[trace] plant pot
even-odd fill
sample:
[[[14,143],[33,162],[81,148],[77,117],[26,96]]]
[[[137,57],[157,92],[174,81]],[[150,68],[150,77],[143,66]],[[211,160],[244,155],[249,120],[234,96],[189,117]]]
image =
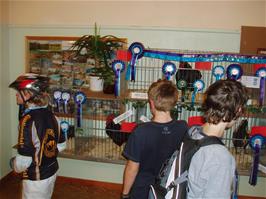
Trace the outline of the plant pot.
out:
[[[102,79],[97,76],[91,76],[89,77],[90,83],[89,82],[90,88],[90,90],[94,92],[99,92],[103,91],[103,79]]]
[[[104,83],[103,92],[103,93],[108,94],[114,94],[114,84],[108,84]]]

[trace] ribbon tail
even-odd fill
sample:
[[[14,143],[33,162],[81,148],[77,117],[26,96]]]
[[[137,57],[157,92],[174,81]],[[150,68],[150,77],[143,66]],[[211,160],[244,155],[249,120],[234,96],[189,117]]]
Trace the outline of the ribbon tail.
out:
[[[136,61],[138,58],[138,54],[137,56],[133,56],[131,62],[131,81],[135,81],[136,71],[135,67]]]
[[[191,107],[194,107],[195,99],[196,93],[198,92],[194,91],[192,94],[191,103]]]
[[[68,113],[67,108],[67,101],[64,101],[64,113],[68,114],[66,113]]]
[[[166,79],[169,80],[170,80],[171,75],[168,73],[166,75]]]
[[[60,112],[60,101],[58,100],[56,101],[57,111]]]
[[[128,82],[130,79],[131,70],[131,66],[132,65],[128,64],[126,73],[126,77],[125,77]]]
[[[260,148],[258,144],[256,144],[255,147],[254,157],[252,166],[250,175],[249,180],[249,184],[255,186],[257,183],[257,176],[258,172],[259,158]]]
[[[260,92],[259,105],[262,106],[263,106],[265,97],[265,79],[266,78],[262,77],[260,79]]]
[[[82,112],[81,108],[81,104],[79,103],[78,103],[77,114],[77,127],[80,128],[81,126],[81,110]]]
[[[116,75],[115,82],[115,96],[120,96],[120,71],[118,70],[117,69],[116,73],[115,77]]]

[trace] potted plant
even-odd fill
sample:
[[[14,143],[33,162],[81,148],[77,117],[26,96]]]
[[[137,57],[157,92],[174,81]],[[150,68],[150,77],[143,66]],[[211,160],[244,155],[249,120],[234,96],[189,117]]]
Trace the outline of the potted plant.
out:
[[[116,50],[122,47],[123,43],[125,43],[123,39],[110,35],[100,36],[100,28],[98,28],[95,22],[94,31],[94,35],[85,35],[81,37],[72,44],[71,49],[74,50],[74,57],[84,56],[88,59],[94,60],[95,66],[90,69],[90,75],[99,77],[94,79],[104,80],[104,87],[107,88],[111,85],[111,89],[105,89],[107,93],[113,93],[114,87],[113,85],[115,76],[111,66],[111,61],[114,56]]]

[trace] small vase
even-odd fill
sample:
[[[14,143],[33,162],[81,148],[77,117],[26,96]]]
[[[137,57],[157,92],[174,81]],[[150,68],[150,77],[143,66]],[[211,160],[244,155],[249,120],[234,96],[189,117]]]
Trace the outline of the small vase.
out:
[[[90,76],[90,90],[94,92],[99,92],[103,91],[103,79],[99,78],[101,77],[95,76]]]

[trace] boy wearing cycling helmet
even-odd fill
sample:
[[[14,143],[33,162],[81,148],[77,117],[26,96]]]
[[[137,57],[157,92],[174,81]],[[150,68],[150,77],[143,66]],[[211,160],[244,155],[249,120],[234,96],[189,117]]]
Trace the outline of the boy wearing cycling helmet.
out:
[[[22,173],[23,183],[22,198],[29,199],[46,199],[51,198],[56,178],[56,173],[58,169],[58,165],[57,158],[58,152],[65,149],[65,139],[60,130],[60,124],[58,119],[48,108],[49,97],[48,96],[47,91],[49,84],[49,78],[35,74],[26,74],[20,76],[13,82],[9,86],[17,91],[16,96],[17,104],[24,107],[24,109],[21,115],[19,123],[19,131],[17,149],[17,155],[10,160],[10,164],[13,170],[18,173]]]

